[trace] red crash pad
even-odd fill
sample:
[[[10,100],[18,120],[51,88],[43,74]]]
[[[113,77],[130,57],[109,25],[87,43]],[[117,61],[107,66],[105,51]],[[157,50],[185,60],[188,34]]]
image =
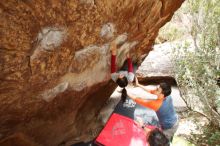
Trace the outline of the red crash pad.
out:
[[[95,142],[95,143],[99,145],[110,146],[148,146],[147,142],[146,141],[146,136],[143,129],[137,126],[132,119],[126,117],[115,113],[113,113],[103,129],[96,139]]]

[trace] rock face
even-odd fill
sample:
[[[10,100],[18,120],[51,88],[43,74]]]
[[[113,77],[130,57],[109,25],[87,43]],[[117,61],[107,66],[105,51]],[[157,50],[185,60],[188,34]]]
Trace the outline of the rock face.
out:
[[[154,83],[155,84],[162,82],[160,81],[165,81],[170,83],[171,84],[175,85],[176,84],[174,70],[174,65],[172,61],[173,60],[172,56],[173,48],[172,43],[167,42],[162,44],[154,45],[154,49],[148,54],[143,62],[136,72],[137,76],[139,76],[141,82],[144,82],[148,84]]]
[[[41,145],[51,146],[59,144],[77,136],[93,118],[114,89],[116,85],[110,81],[110,57],[109,44],[113,39],[121,46],[118,52],[118,66],[122,66],[126,52],[130,52],[134,62],[137,61],[141,54],[149,52],[160,27],[170,20],[173,14],[181,5],[184,0],[143,0],[139,1],[129,0],[55,0],[1,0],[0,3],[0,108],[0,140],[16,133],[21,133]],[[16,137],[12,140],[16,142]]]

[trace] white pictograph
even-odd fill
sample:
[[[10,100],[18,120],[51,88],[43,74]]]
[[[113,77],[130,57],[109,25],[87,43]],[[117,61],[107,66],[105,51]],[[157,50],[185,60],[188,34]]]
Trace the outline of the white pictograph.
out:
[[[120,120],[116,123],[115,124],[112,129],[112,134],[113,138],[115,136],[121,135],[125,135],[126,131],[125,127],[122,121]]]
[[[125,99],[127,100],[123,103],[123,107],[126,107],[131,108],[135,107],[136,103],[132,100]]]

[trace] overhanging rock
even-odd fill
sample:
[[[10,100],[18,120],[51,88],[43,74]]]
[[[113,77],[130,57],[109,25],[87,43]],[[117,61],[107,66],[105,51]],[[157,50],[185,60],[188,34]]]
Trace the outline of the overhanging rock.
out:
[[[123,63],[126,52],[130,51],[133,61],[137,61],[142,53],[149,53],[160,28],[170,20],[175,11],[179,8],[184,0],[144,0],[140,1],[128,0],[68,0],[64,1],[58,0],[39,0],[29,1],[1,0],[0,5],[0,105],[0,138],[3,139],[14,133],[20,132],[30,137],[37,143],[48,146],[57,145],[77,135],[79,131],[83,132],[84,117],[87,117],[86,121],[91,120],[107,99],[113,90],[115,84],[109,83],[110,77],[110,58],[109,43],[113,40],[117,39],[117,43],[121,46],[118,57],[118,66],[120,67]],[[79,116],[82,109],[83,116]],[[89,104],[89,108],[84,107]],[[95,105],[91,102],[97,102]],[[91,115],[89,111],[93,111]],[[99,92],[96,97],[96,92]]]

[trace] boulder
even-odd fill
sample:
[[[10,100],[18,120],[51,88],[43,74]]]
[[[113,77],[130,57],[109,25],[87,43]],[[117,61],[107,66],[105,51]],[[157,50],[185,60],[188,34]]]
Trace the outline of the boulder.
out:
[[[76,137],[85,130],[87,125],[97,114],[116,86],[110,79],[110,54],[109,45],[112,40],[116,40],[119,47],[117,59],[118,67],[122,66],[125,59],[125,53],[130,52],[134,62],[138,60],[141,55],[150,51],[160,27],[170,20],[176,10],[180,7],[184,0],[143,0],[139,1],[129,0],[58,0],[1,0],[0,3],[0,109],[0,137],[3,141],[15,133],[21,133],[28,136],[39,145],[54,146]]]

